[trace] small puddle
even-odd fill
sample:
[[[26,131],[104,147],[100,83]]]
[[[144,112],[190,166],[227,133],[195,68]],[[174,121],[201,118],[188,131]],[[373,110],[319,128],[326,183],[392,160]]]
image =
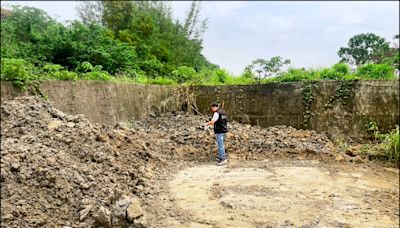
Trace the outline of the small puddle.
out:
[[[399,176],[398,170],[381,170],[380,174],[373,173],[365,169],[351,169],[332,174],[326,169],[319,167],[275,167],[268,170],[256,168],[239,168],[231,169],[227,166],[202,165],[184,170],[177,174],[170,184],[170,188],[178,207],[191,213],[194,221],[190,226],[197,227],[260,227],[294,226],[327,227],[400,227],[398,218]]]

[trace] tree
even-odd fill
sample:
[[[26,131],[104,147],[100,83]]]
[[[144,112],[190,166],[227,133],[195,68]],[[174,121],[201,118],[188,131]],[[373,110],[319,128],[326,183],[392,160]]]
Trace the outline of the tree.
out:
[[[255,79],[255,76],[252,71],[251,66],[252,65],[247,65],[249,66],[246,66],[241,76],[242,77],[249,79]]]
[[[102,16],[103,20],[103,24],[108,28],[114,31],[115,34],[118,34],[119,31],[128,28],[134,16],[134,7],[135,5],[133,1],[102,1],[103,7],[103,14]]]
[[[346,62],[350,64],[354,64],[358,66],[367,63],[381,63],[384,58],[384,54],[389,50],[389,43],[383,38],[372,33],[367,33],[363,34],[356,35],[351,38],[348,43],[348,47],[341,47],[338,52],[339,57],[341,58],[341,62]]]
[[[187,39],[194,39],[200,41],[202,41],[202,37],[207,27],[208,19],[200,20],[200,10],[201,8],[200,1],[192,1],[192,2],[191,6],[187,13],[186,17],[185,22],[183,25],[183,30],[185,34]]]
[[[272,57],[270,60],[266,60],[263,68],[264,70],[264,76],[271,76],[279,72],[283,66],[291,63],[291,60],[287,59],[283,60],[283,58],[279,56],[274,56],[276,57]]]
[[[52,61],[54,52],[58,45],[63,42],[62,33],[64,29],[63,25],[53,19],[44,11],[33,7],[23,6],[12,6],[12,14],[11,14],[1,21],[1,49],[2,57],[9,58],[20,58],[28,60],[32,63],[38,63],[44,61]]]
[[[400,36],[398,35],[396,35],[393,37],[394,41],[388,51],[384,54],[384,58],[383,63],[393,66],[397,71],[398,73],[400,70],[400,51],[399,46]]]
[[[185,20],[182,24],[177,21],[174,21],[170,2],[154,1],[131,1],[127,2],[109,1],[101,1],[101,3],[85,3],[79,8],[81,19],[89,24],[92,21],[101,21],[102,25],[113,31],[115,38],[134,46],[140,60],[141,69],[146,71],[148,74],[155,75],[155,72],[148,67],[155,64],[160,70],[159,75],[171,75],[172,71],[181,66],[187,66],[199,71],[203,68],[216,68],[201,54],[202,48],[202,36],[206,29],[206,20],[200,20],[200,1],[194,1],[189,9]]]
[[[253,60],[251,64],[245,68],[248,70],[254,70],[258,75],[259,82],[261,79],[261,73],[263,73],[263,77],[266,77],[275,75],[279,72],[283,66],[291,63],[291,59],[285,59],[285,61],[282,57],[278,56],[275,56],[270,59],[261,59],[261,58]]]
[[[172,74],[175,80],[176,81],[181,84],[182,83],[192,80],[195,75],[196,75],[196,71],[193,68],[184,66],[181,66],[176,69],[177,70],[172,71]]]
[[[257,73],[258,75],[258,79],[260,83],[261,77],[261,73],[263,72],[264,68],[263,68],[265,64],[265,60],[260,58],[258,59],[253,60],[251,64],[247,67],[246,68],[250,69]]]
[[[102,2],[103,1],[83,1],[82,4],[76,7],[78,15],[81,19],[84,24],[90,24],[94,23],[103,24],[103,14],[104,8]]]
[[[78,12],[83,22],[73,21],[66,24],[61,24],[49,16],[42,10],[32,7],[15,7],[11,15],[2,20],[1,31],[1,58],[22,59],[39,67],[46,65],[57,64],[64,69],[84,73],[82,66],[84,62],[101,67],[101,70],[116,75],[123,74],[129,76],[145,75],[152,78],[160,76],[174,78],[172,72],[181,66],[185,66],[199,72],[204,69],[215,69],[219,67],[211,63],[202,54],[202,33],[206,28],[201,23],[199,2],[193,3],[184,25],[173,19],[170,2],[154,1],[84,1],[78,8]]]
[[[66,29],[64,46],[60,46],[59,54],[55,58],[54,62],[72,68],[79,68],[82,62],[88,62],[94,65],[101,65],[104,69],[110,73],[114,73],[124,71],[124,72],[130,69],[134,70],[138,68],[138,63],[137,54],[135,48],[126,43],[113,38],[112,33],[110,30],[98,24],[86,25],[78,21],[73,21]]]

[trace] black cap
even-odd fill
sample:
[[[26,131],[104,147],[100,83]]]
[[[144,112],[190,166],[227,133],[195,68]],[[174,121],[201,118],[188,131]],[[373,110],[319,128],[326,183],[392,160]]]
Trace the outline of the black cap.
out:
[[[216,102],[212,102],[210,106],[213,107],[219,107],[219,104]]]

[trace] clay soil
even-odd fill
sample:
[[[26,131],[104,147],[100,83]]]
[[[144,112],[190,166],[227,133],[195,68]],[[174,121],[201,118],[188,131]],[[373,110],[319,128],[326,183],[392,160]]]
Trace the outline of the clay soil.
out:
[[[213,133],[203,127],[208,117],[183,113],[171,113],[159,116],[152,115],[146,120],[108,126],[90,123],[83,115],[68,115],[56,109],[49,103],[35,97],[25,97],[5,102],[1,107],[1,227],[399,227],[399,169],[386,167],[359,156],[340,152],[328,138],[313,131],[300,130],[284,126],[264,128],[230,122],[226,142],[229,163],[224,166],[215,166],[216,147]]]

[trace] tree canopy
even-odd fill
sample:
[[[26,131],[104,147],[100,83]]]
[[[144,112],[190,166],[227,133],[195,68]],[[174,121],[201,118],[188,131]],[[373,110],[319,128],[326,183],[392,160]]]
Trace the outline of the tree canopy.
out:
[[[251,64],[247,66],[247,71],[253,71],[258,74],[259,79],[260,81],[262,77],[266,78],[265,77],[276,75],[280,71],[283,66],[291,63],[291,59],[284,59],[280,56],[275,56],[268,59],[264,59],[260,58],[253,60]],[[260,74],[263,73],[263,75]]]
[[[200,17],[201,6],[199,1],[192,2],[183,21],[174,20],[170,2],[156,1],[83,1],[77,10],[81,20],[70,21],[63,24],[52,18],[43,10],[26,6],[12,6],[10,13],[1,21],[1,80],[13,81],[16,85],[23,86],[28,80],[75,80],[79,79],[98,80],[127,80],[141,83],[176,84],[249,84],[257,82],[279,81],[324,80],[336,80],[360,78],[394,78],[394,69],[399,69],[399,34],[394,37],[395,43],[389,43],[383,38],[371,33],[356,35],[349,40],[348,47],[341,47],[338,53],[342,62],[357,65],[359,69],[354,73],[345,63],[337,64],[332,67],[315,70],[295,69],[281,70],[284,66],[290,64],[291,60],[276,56],[269,59],[255,59],[245,68],[243,73],[237,77],[211,63],[202,55],[203,43],[203,36],[207,28],[208,20]]]
[[[78,13],[83,21],[73,21],[63,25],[52,18],[44,11],[33,7],[23,6],[12,6],[12,14],[2,21],[1,32],[1,58],[23,59],[36,65],[44,65],[48,63],[59,64],[67,69],[79,71],[83,62],[89,62],[94,66],[99,65],[104,70],[112,74],[120,73],[133,77],[141,75],[152,78],[160,76],[173,77],[172,72],[181,66],[190,67],[198,71],[205,69],[215,69],[219,67],[211,63],[201,54],[202,48],[202,36],[206,28],[206,21],[199,18],[200,2],[194,2],[187,13],[186,20],[182,23],[173,20],[171,8],[169,2],[151,1],[85,1],[78,8]]]
[[[389,50],[389,43],[383,38],[379,36],[372,33],[364,33],[353,36],[348,43],[348,47],[341,47],[338,52],[339,57],[340,57],[342,62],[346,62],[352,64],[354,64],[358,66],[367,63],[381,63],[383,59],[384,54]]]

